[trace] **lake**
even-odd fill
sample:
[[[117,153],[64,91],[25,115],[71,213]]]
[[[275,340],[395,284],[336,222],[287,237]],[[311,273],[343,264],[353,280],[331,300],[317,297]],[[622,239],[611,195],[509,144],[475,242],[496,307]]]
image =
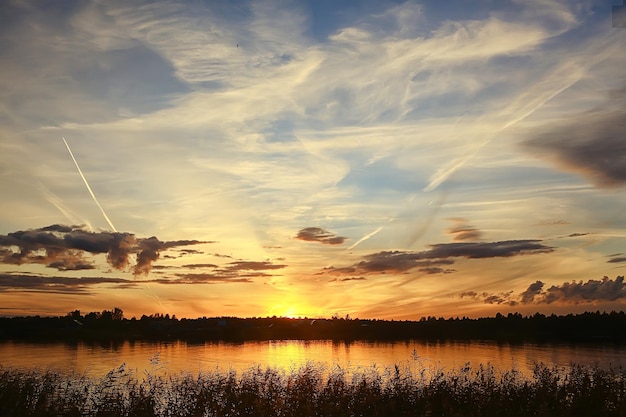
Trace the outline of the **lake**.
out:
[[[438,343],[419,341],[384,343],[356,341],[349,342],[287,340],[283,341],[252,341],[241,343],[211,343],[193,344],[180,341],[163,343],[126,341],[121,343],[93,344],[81,342],[75,344],[6,342],[0,343],[0,366],[21,369],[49,369],[62,372],[73,372],[93,377],[101,377],[109,371],[125,363],[128,369],[141,374],[145,372],[165,372],[175,374],[186,372],[196,374],[203,371],[235,371],[239,373],[255,366],[281,368],[288,372],[311,362],[323,365],[327,370],[338,366],[349,372],[375,367],[379,370],[396,365],[407,366],[412,370],[450,370],[462,367],[469,362],[473,368],[483,364],[491,364],[502,370],[516,369],[527,375],[531,374],[535,364],[541,362],[548,365],[567,369],[570,364],[595,365],[602,367],[617,366],[626,366],[626,346],[585,345],[547,345],[527,344],[515,345],[486,342],[452,342]]]

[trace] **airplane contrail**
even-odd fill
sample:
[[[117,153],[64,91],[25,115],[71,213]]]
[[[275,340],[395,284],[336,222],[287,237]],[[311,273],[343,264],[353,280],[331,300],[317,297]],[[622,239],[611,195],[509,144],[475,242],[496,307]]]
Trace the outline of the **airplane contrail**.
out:
[[[377,229],[370,233],[364,236],[351,246],[350,247],[346,249],[346,251],[352,249],[361,243],[367,240],[375,235],[379,232],[385,227],[383,226],[381,226],[377,228]]]
[[[100,210],[103,216],[113,231],[117,233],[117,230],[105,212],[103,208],[97,199],[88,182],[81,170],[65,138],[62,137],[64,143],[83,181],[91,196],[96,204]]]
[[[548,102],[572,86],[584,76],[583,70],[578,66],[571,67],[564,65],[552,73],[552,77],[548,80],[544,80],[534,85],[532,89],[532,95],[530,91],[524,94],[517,100],[522,103],[511,103],[501,114],[514,113],[515,117],[513,117],[499,128],[494,131],[476,145],[466,154],[443,167],[430,177],[429,184],[422,190],[425,192],[433,191],[437,188],[452,175],[465,165],[501,132],[525,119],[541,108]],[[556,83],[556,88],[550,89],[547,83],[554,78],[560,80]]]

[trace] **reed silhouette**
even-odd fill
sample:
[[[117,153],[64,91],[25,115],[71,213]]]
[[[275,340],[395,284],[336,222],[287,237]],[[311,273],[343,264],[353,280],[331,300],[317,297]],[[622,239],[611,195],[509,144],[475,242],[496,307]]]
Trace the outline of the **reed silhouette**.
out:
[[[130,417],[159,416],[273,416],[316,417],[403,416],[599,416],[626,416],[626,377],[622,369],[604,369],[573,366],[567,371],[538,364],[531,378],[513,370],[501,371],[486,364],[473,369],[469,365],[452,371],[415,369],[397,366],[383,369],[373,367],[353,374],[341,368],[329,369],[310,363],[290,373],[280,369],[254,367],[238,375],[234,372],[169,375],[158,370],[138,376],[123,365],[99,379],[91,379],[78,375],[64,375],[50,371],[20,371],[0,368],[0,415],[25,417],[54,416],[126,416]]]

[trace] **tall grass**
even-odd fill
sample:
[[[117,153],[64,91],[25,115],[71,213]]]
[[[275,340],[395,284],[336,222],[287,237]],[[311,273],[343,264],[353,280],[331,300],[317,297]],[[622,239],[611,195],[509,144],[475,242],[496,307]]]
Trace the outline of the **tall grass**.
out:
[[[284,417],[332,416],[337,417],[377,416],[626,416],[626,377],[622,369],[573,366],[567,370],[537,364],[531,377],[514,370],[501,371],[489,365],[473,368],[468,365],[451,371],[418,369],[400,365],[382,369],[373,367],[353,373],[339,367],[328,369],[318,364],[311,363],[293,371],[256,367],[241,373],[220,371],[171,375],[166,372],[149,372],[138,374],[122,366],[97,379],[46,371],[21,371],[0,367],[0,416],[10,417],[27,416],[268,416]]]

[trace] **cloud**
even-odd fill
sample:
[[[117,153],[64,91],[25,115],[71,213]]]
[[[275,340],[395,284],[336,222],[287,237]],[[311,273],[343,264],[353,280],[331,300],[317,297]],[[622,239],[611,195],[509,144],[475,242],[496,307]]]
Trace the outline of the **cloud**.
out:
[[[237,261],[229,263],[225,270],[229,271],[254,270],[252,271],[281,269],[286,267],[286,265],[280,264],[273,264],[267,261]]]
[[[341,279],[335,278],[331,279],[329,282],[340,282],[359,281],[363,281],[367,279],[364,277],[346,277]]]
[[[473,259],[482,258],[506,257],[553,252],[553,248],[542,244],[540,240],[511,240],[509,241],[475,243],[471,242],[438,244],[430,245],[431,249],[419,252],[405,251],[382,251],[364,256],[362,261],[348,267],[333,267],[325,268],[321,273],[328,274],[352,274],[356,273],[373,274],[404,273],[417,267],[422,272],[430,274],[437,273],[452,273],[456,270],[440,268],[440,265],[451,265],[456,262],[452,259],[456,257]]]
[[[534,283],[529,285],[529,286],[525,291],[521,293],[520,298],[521,296],[521,302],[525,304],[533,302],[537,295],[541,294],[544,283],[539,280]]]
[[[511,298],[512,291],[496,293],[480,292],[480,293],[473,291],[467,291],[460,294],[460,298],[470,298],[482,302],[486,304],[495,304],[499,305],[504,304],[515,305],[518,303]]]
[[[357,269],[353,266],[345,267],[339,267],[329,266],[329,267],[322,268],[324,269],[319,274],[341,275],[345,275],[355,273]]]
[[[182,268],[194,269],[203,268],[217,268],[218,266],[214,264],[204,263],[202,264],[188,264],[182,265]]]
[[[537,223],[537,226],[561,226],[571,224],[570,222],[563,220],[555,220],[551,221],[545,220]]]
[[[477,229],[473,226],[466,224],[466,220],[462,219],[450,219],[457,224],[446,231],[452,236],[452,241],[473,241],[478,240],[482,237],[482,233]]]
[[[323,244],[336,245],[343,244],[347,238],[333,234],[322,228],[318,227],[307,227],[299,231],[295,238],[305,241],[315,242],[319,242]]]
[[[626,262],[626,257],[614,257],[607,261],[609,263],[621,263]]]
[[[623,276],[618,276],[613,280],[605,276],[600,280],[591,279],[585,282],[566,282],[560,285],[554,285],[546,289],[544,283],[539,280],[529,285],[527,289],[514,298],[512,291],[497,294],[485,292],[480,293],[473,291],[467,291],[459,294],[459,298],[471,298],[489,304],[507,304],[513,306],[520,304],[551,304],[555,303],[564,304],[592,304],[600,302],[608,302],[626,299],[626,284]]]
[[[372,273],[398,273],[405,272],[420,265],[420,260],[423,259],[422,253],[395,251],[383,251],[374,254],[366,255],[364,260],[360,262],[356,265],[357,270]]]
[[[570,234],[566,237],[581,237],[591,234],[589,233],[573,233],[571,234]]]
[[[192,254],[203,254],[204,252],[199,250],[191,249],[182,249],[178,251],[183,255]]]
[[[180,273],[176,274],[174,279],[159,279],[154,282],[166,284],[191,284],[214,283],[233,283],[252,282],[252,278],[256,278],[273,276],[263,271],[282,269],[287,266],[283,264],[274,264],[268,261],[237,261],[226,264],[223,268],[213,264],[192,264],[184,265],[181,267],[192,269],[203,268],[212,269],[212,272],[190,273]]]
[[[341,281],[345,282],[350,281],[362,281],[367,279],[364,277],[349,277],[341,279]]]
[[[0,291],[16,291],[79,294],[86,294],[91,293],[88,288],[99,285],[115,285],[119,288],[133,287],[141,283],[150,283],[174,285],[174,284],[185,285],[219,283],[246,283],[253,282],[253,278],[258,278],[272,276],[264,271],[280,269],[287,265],[275,264],[265,261],[238,261],[221,268],[211,264],[192,264],[185,267],[214,267],[212,272],[192,273],[179,273],[169,278],[160,278],[137,281],[122,278],[88,277],[76,278],[53,276],[45,276],[5,273],[0,275]],[[145,262],[151,258],[155,247],[159,246],[152,240],[148,239],[149,252]],[[71,269],[69,264],[59,265],[59,270],[67,270]],[[158,269],[167,269],[171,267],[154,266]]]
[[[455,272],[456,272],[456,270],[448,268],[432,267],[428,267],[424,268],[421,268],[417,271],[422,272],[423,272],[427,274],[449,274]]]
[[[556,302],[569,304],[590,303],[604,301],[615,301],[621,299],[626,299],[626,284],[623,276],[619,276],[612,280],[605,276],[602,280],[595,280],[591,279],[586,282],[581,281],[579,282],[564,283],[559,286],[553,286],[549,288],[542,294],[543,298],[538,301],[549,304]]]
[[[428,258],[443,258],[454,257],[477,258],[507,257],[527,254],[552,253],[554,249],[541,243],[541,240],[528,240],[515,240],[492,242],[468,243],[452,243],[431,245],[432,249],[425,252]]]
[[[177,278],[175,279],[159,279],[154,281],[163,284],[195,284],[218,283],[248,283],[252,282],[252,277],[244,277],[232,274],[208,273],[182,273],[180,274],[176,274]]]
[[[611,108],[599,109],[569,117],[563,122],[554,123],[549,125],[523,142],[523,148],[540,158],[547,159],[555,163],[559,168],[581,175],[597,186],[604,188],[622,186],[626,185],[626,126],[626,88],[619,93],[620,98],[614,98],[610,104]]]
[[[263,271],[280,269],[287,266],[264,261],[240,261],[229,264],[225,268],[220,268],[215,265],[205,264],[188,265],[187,267],[214,267],[212,272],[192,273],[177,273],[172,277],[166,278],[146,279],[139,281],[122,278],[88,277],[76,278],[53,276],[45,276],[5,273],[0,275],[0,292],[5,291],[48,292],[46,293],[90,294],[89,288],[98,285],[115,285],[119,288],[133,287],[141,283],[172,284],[186,285],[220,283],[246,283],[253,282],[253,278],[259,278],[273,276]],[[149,250],[147,260],[151,259],[155,247],[161,245],[156,245],[153,240],[148,239]],[[59,270],[70,270],[69,265],[60,266]],[[154,266],[158,269],[170,269],[171,267]]]
[[[148,274],[150,270],[152,262],[157,260],[159,258],[160,252],[163,246],[163,242],[160,242],[155,236],[141,241],[139,243],[140,250],[137,255],[137,261],[134,270],[135,275],[144,274]]]
[[[71,255],[63,259],[56,261],[50,262],[47,266],[51,268],[55,268],[61,271],[80,270],[86,270],[95,269],[95,266],[91,263],[82,260],[80,254],[78,254],[73,257]]]
[[[51,225],[43,228],[24,231],[19,231],[0,236],[0,263],[20,265],[25,264],[42,264],[61,271],[87,269],[94,269],[93,264],[83,259],[86,254],[106,254],[107,263],[115,269],[120,270],[126,269],[130,264],[130,256],[136,253],[136,263],[134,267],[134,275],[148,274],[154,261],[158,259],[161,251],[181,246],[186,246],[210,242],[193,240],[161,241],[157,237],[139,238],[130,233],[112,232],[94,232],[86,231],[80,226]]]
[[[66,277],[44,276],[13,274],[0,274],[0,292],[7,291],[47,292],[56,293],[89,293],[88,287],[96,285],[109,284],[116,284],[123,287],[135,285],[135,282],[121,278],[92,277],[72,278]]]

